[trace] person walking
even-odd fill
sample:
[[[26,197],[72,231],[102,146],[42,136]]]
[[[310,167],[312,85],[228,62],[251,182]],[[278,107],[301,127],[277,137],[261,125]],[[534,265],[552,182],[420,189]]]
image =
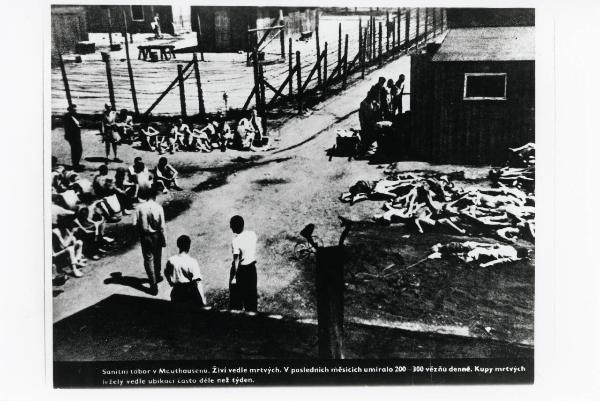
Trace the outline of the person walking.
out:
[[[207,303],[202,284],[202,277],[197,260],[189,255],[191,243],[190,237],[186,235],[182,235],[177,240],[177,246],[179,250],[179,254],[171,256],[167,262],[165,270],[165,277],[172,288],[171,295],[171,300],[175,302],[192,303],[201,306],[206,306]]]
[[[150,290],[153,295],[158,294],[158,283],[162,281],[161,268],[162,248],[166,246],[165,230],[166,226],[163,207],[156,202],[157,189],[154,184],[148,191],[148,200],[138,204],[133,215],[133,224],[137,229],[140,237],[140,241],[144,262],[144,266],[150,282]]]
[[[230,290],[230,309],[242,310],[254,312],[257,310],[257,283],[256,260],[256,251],[257,237],[254,232],[244,229],[244,220],[240,215],[235,215],[230,220],[230,228],[233,232],[232,245],[232,249],[233,259],[230,274],[229,284]]]
[[[77,114],[77,106],[73,104],[67,108],[68,112],[63,117],[64,137],[69,144],[71,149],[72,168],[76,171],[82,171],[83,168],[80,164],[82,154],[81,131],[81,127]]]

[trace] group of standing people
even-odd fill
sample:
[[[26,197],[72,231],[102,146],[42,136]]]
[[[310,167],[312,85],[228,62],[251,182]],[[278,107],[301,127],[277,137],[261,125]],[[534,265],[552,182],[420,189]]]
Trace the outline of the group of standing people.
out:
[[[257,288],[256,255],[257,235],[252,231],[246,230],[244,220],[241,216],[237,215],[230,218],[230,228],[233,234],[231,243],[232,249],[232,262],[229,275],[230,309],[244,310],[253,312],[257,310]],[[162,269],[162,248],[166,247],[167,242],[164,209],[156,200],[158,189],[154,185],[149,192],[147,200],[138,204],[133,215],[133,223],[139,235],[145,270],[150,283],[150,292],[155,295],[158,293],[158,283],[163,282]],[[182,235],[176,241],[179,253],[168,258],[164,272],[167,281],[172,288],[171,293],[171,300],[175,302],[193,303],[202,306],[207,306],[207,300],[202,284],[202,274],[197,260],[190,256],[191,240],[188,235]]]
[[[360,104],[359,113],[359,117],[361,128],[361,135],[363,139],[368,142],[372,142],[377,135],[378,122],[380,126],[384,121],[389,126],[395,123],[402,114],[403,110],[402,99],[404,95],[404,86],[405,78],[404,74],[400,74],[396,82],[391,79],[380,77],[377,83],[371,87],[366,96]]]

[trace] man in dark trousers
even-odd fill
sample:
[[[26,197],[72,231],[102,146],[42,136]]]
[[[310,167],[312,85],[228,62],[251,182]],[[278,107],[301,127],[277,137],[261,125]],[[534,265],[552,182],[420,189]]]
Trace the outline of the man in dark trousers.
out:
[[[230,272],[230,309],[234,309],[255,312],[257,309],[257,283],[256,260],[256,249],[257,239],[256,234],[252,231],[244,230],[244,221],[241,216],[237,215],[231,218],[230,223],[230,227],[233,233],[232,244],[233,261]]]
[[[71,151],[72,166],[75,171],[82,171],[83,167],[80,165],[80,161],[82,154],[81,131],[81,127],[77,117],[77,106],[74,104],[68,107],[68,112],[63,117],[64,137],[70,145]]]
[[[372,86],[368,93],[368,97],[370,97],[376,101],[379,105],[380,115],[378,121],[383,119],[388,113],[389,109],[388,100],[387,102],[388,92],[385,85],[387,81],[385,77],[381,77],[378,79],[378,83]]]
[[[397,93],[395,99],[394,99],[396,104],[395,106],[398,111],[398,115],[402,115],[403,111],[403,98],[405,87],[405,75],[400,73],[398,81],[395,84],[395,85],[397,89]]]
[[[150,292],[154,295],[158,294],[158,283],[162,281],[161,268],[162,248],[166,246],[165,231],[166,226],[163,207],[155,201],[158,190],[154,184],[147,192],[147,201],[138,204],[133,215],[133,224],[138,230],[140,237],[140,241],[144,262],[144,266],[150,282]]]
[[[165,270],[165,277],[172,288],[171,295],[171,300],[175,302],[190,303],[202,306],[206,305],[206,299],[201,281],[202,277],[197,260],[189,255],[191,241],[190,237],[186,235],[182,235],[177,240],[177,246],[179,250],[179,254],[171,256],[167,262]]]

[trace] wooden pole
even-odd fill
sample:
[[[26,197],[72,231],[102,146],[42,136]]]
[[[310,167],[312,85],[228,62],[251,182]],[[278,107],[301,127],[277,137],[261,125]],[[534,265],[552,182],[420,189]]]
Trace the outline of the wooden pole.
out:
[[[201,27],[201,23],[199,14],[197,14],[197,46],[198,50],[200,53],[201,57],[201,61],[205,62],[204,55],[204,50],[202,46]]]
[[[322,80],[320,54],[321,56],[320,45],[319,31],[318,27],[315,28],[316,40],[317,64],[317,80],[319,89],[322,89]]]
[[[416,11],[416,31],[415,38],[416,46],[414,47],[418,48],[419,44],[419,39],[420,21],[420,8],[417,8]]]
[[[379,58],[379,66],[381,67],[383,63],[382,56],[382,23],[380,20],[378,25],[379,27],[379,38],[378,42]]]
[[[386,55],[389,51],[390,47],[390,43],[389,24],[390,23],[389,16],[389,11],[386,11]]]
[[[116,105],[114,92],[114,88],[112,79],[112,75],[110,59],[110,54],[105,52],[101,52],[102,58],[105,63],[106,69],[107,80],[109,92],[109,96],[110,102],[112,107],[116,109]]]
[[[360,23],[360,18],[359,21],[359,58],[361,73],[361,79],[364,79],[365,73],[364,56],[363,35],[362,27]]]
[[[338,65],[340,65],[342,56],[341,57],[342,41],[342,32],[341,21],[339,24],[338,34],[339,32],[338,39]]]
[[[280,47],[281,57],[284,61],[285,59],[285,28],[281,28],[280,31]],[[283,12],[280,8],[279,13],[280,13],[279,18],[279,25],[284,26]]]
[[[428,38],[428,32],[429,14],[429,8],[425,8],[424,30],[424,43],[426,43]]]
[[[296,50],[296,57],[297,79],[297,86],[298,90],[297,94],[298,108],[298,113],[302,115],[303,104],[302,106],[303,101],[302,96],[302,92],[301,71],[301,67],[300,52]]]
[[[316,285],[319,347],[319,357],[323,359],[343,359],[343,331],[344,309],[344,251],[343,246],[319,247],[316,253]]]
[[[347,83],[348,69],[348,42],[349,36],[347,33],[345,36],[344,53],[344,57],[343,62],[344,68],[343,73],[344,71],[343,78],[343,88],[346,88]]]
[[[196,82],[197,84],[198,98],[199,106],[199,115],[202,117],[206,116],[205,115],[205,108],[203,96],[203,92],[202,87],[200,74],[199,70],[197,54],[193,53],[194,70]],[[224,111],[227,112],[227,110]]]
[[[58,49],[57,50],[59,59],[59,63],[61,71],[63,83],[64,85],[67,102],[69,107],[71,107],[73,103],[72,104],[72,99],[70,89],[66,72],[62,55]]]
[[[258,67],[259,79],[260,99],[261,103],[260,104],[260,108],[261,118],[265,113],[265,107],[266,103],[265,90],[264,69],[263,65],[262,65],[259,60]]]
[[[109,35],[109,41],[110,49],[112,50],[113,43],[112,34],[112,21],[110,8],[107,8],[107,16]]]
[[[406,8],[405,19],[405,51],[407,52],[409,48],[410,40],[410,26],[411,14],[411,10],[409,7],[407,10]]]
[[[432,27],[433,35],[435,36],[437,33],[437,9],[435,8],[433,9],[432,10],[432,20],[433,18]]]
[[[178,82],[180,98],[181,111],[181,115],[184,117],[188,116],[187,115],[186,107],[185,92],[184,82],[183,71],[183,66],[180,64],[177,65],[178,75]]]
[[[396,24],[397,22],[394,18],[393,22],[392,33],[392,44],[391,48],[393,52],[394,51],[396,47]]]
[[[258,112],[260,112],[261,100],[260,88],[259,81],[260,80],[258,68],[258,62],[259,64],[258,55],[258,51],[255,46],[252,53],[253,68],[254,80],[255,102],[255,106]]]
[[[288,52],[289,60],[288,69],[288,73],[290,76],[293,72],[293,57],[292,42],[292,38],[290,35],[289,39]],[[293,81],[291,78],[289,81],[289,98],[291,99],[293,95]]]
[[[397,25],[396,29],[397,33],[396,32],[397,38],[397,45],[399,50],[401,43],[401,11],[399,7],[397,10]]]
[[[324,93],[327,89],[328,71],[328,58],[327,60],[328,54],[328,45],[326,41],[324,44],[324,49],[323,68],[323,80],[324,86],[323,91]]]
[[[139,110],[136,91],[131,63],[130,57],[129,46],[127,36],[127,21],[125,11],[123,11],[124,25],[124,30],[125,28],[124,34],[125,44],[126,58],[129,78],[131,90],[132,99],[134,107],[135,116],[139,115]]]
[[[375,59],[376,55],[376,44],[375,19],[372,15],[371,18],[371,35],[370,39],[371,43],[371,53],[371,60]]]

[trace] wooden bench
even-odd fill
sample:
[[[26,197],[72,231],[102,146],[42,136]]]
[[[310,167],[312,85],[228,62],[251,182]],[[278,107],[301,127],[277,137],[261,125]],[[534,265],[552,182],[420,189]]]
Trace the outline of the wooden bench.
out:
[[[150,56],[151,51],[156,50],[160,51],[160,60],[169,60],[172,58],[176,58],[174,51],[175,46],[171,45],[143,45],[138,47],[139,51],[138,58],[139,59],[147,60]]]

